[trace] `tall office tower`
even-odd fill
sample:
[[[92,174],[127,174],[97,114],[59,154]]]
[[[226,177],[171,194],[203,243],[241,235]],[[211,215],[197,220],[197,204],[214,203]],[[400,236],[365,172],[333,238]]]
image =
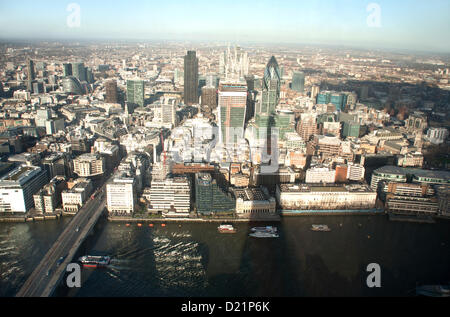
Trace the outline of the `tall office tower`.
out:
[[[177,124],[177,120],[175,104],[173,103],[169,103],[167,104],[163,104],[161,105],[162,121],[163,124],[169,124],[174,126]]]
[[[186,56],[184,58],[184,100],[185,104],[190,105],[198,103],[198,84],[199,80],[198,69],[198,59],[195,51],[188,51]]]
[[[86,79],[89,84],[95,83],[94,82],[94,78],[91,68],[87,67],[86,68]]]
[[[65,77],[72,76],[73,72],[72,74],[72,64],[66,63],[64,63],[63,66],[63,76]]]
[[[301,116],[299,124],[298,123],[297,131],[302,138],[306,141],[309,141],[310,137],[318,133],[317,124],[317,117],[315,114],[303,113]]]
[[[85,68],[84,63],[80,62],[75,62],[77,63],[72,63],[72,75],[76,78],[82,83],[87,81],[86,66]]]
[[[218,121],[220,125],[219,134],[219,138],[220,142],[226,145],[232,145],[237,143],[244,136],[244,127],[246,116],[247,94],[247,86],[245,81],[225,81],[220,83],[218,93],[219,120]]]
[[[27,84],[27,91],[31,92],[33,91],[33,87],[32,84],[35,78],[35,75],[34,62],[30,59],[27,64],[27,77],[28,75]]]
[[[138,106],[143,107],[144,105],[144,81],[140,80],[128,80],[127,83],[127,101],[128,103],[133,105],[134,106]]]
[[[105,83],[106,94],[105,98],[105,102],[110,103],[118,103],[117,80],[110,80]]]
[[[365,85],[361,87],[360,92],[360,99],[367,99],[369,96],[369,86],[367,85]]]
[[[280,74],[280,70],[277,62],[274,56],[272,56],[267,65],[264,74],[263,81],[262,94],[261,101],[257,109],[256,114],[261,115],[269,115],[275,113],[276,106],[278,105],[280,97],[281,79]]]
[[[292,85],[291,89],[295,91],[303,93],[304,92],[305,80],[305,74],[302,72],[294,72],[292,78]]]
[[[312,85],[311,92],[311,98],[316,99],[316,98],[318,95],[320,91],[320,86],[316,85],[314,85],[313,87]]]

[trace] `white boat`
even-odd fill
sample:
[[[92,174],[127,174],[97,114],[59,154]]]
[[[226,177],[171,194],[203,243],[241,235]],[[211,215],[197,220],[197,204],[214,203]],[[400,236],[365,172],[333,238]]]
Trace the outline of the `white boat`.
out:
[[[231,225],[221,225],[218,227],[218,231],[221,233],[235,233],[238,231]]]
[[[266,232],[259,231],[249,234],[250,237],[261,238],[277,238],[280,236],[276,233]]]
[[[250,230],[253,232],[264,232],[275,233],[277,232],[277,228],[275,227],[269,226],[265,226],[267,227],[255,227]]]
[[[311,230],[314,231],[325,232],[329,232],[332,230],[326,225],[312,225],[312,226]]]

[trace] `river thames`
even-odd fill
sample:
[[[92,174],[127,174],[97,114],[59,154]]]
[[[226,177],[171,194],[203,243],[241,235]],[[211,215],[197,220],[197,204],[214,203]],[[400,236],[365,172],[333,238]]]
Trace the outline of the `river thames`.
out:
[[[229,297],[240,296],[247,297],[389,296],[415,296],[414,290],[417,284],[441,284],[450,282],[450,220],[439,220],[434,224],[390,222],[385,215],[369,216],[321,216],[285,217],[278,223],[269,223],[278,227],[281,236],[276,239],[256,239],[248,236],[251,227],[262,223],[242,223],[233,225],[237,228],[237,234],[219,234],[215,223],[168,223],[164,228],[160,224],[150,227],[146,224],[139,228],[136,223],[127,228],[124,223],[104,223],[83,251],[92,255],[109,255],[112,259],[111,265],[104,269],[82,269],[82,288],[68,291],[67,296],[84,297]],[[0,296],[14,296],[70,219],[64,219],[39,223],[0,224]],[[366,278],[370,273],[365,270],[370,263],[378,263],[381,268],[381,288],[367,288]],[[311,232],[311,224],[328,224],[332,232]]]

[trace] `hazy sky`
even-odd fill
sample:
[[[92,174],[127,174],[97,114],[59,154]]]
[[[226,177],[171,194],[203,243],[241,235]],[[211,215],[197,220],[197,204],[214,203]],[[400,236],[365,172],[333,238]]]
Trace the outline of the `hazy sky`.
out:
[[[77,1],[53,0],[20,0],[8,1],[0,0],[0,38],[41,39],[104,39],[209,40],[226,41],[234,43],[253,41],[259,42],[340,44],[386,48],[401,48],[433,51],[450,52],[450,0],[380,0],[376,1],[346,0],[176,0],[145,1],[131,0],[126,1],[106,0]],[[80,9],[80,27],[68,27],[67,20],[72,13],[66,10],[70,3],[76,3]],[[368,12],[367,8],[370,3],[376,3],[380,9],[380,27],[372,27],[367,22],[369,15],[373,14],[369,20],[376,23],[375,11]]]

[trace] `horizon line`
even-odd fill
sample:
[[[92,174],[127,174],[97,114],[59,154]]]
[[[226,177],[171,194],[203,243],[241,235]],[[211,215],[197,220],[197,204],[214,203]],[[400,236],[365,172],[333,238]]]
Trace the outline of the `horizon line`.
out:
[[[282,41],[278,42],[274,41],[250,40],[235,41],[227,40],[195,39],[188,39],[184,40],[180,39],[135,38],[118,38],[114,39],[105,37],[93,38],[46,38],[6,37],[2,37],[0,34],[0,43],[7,43],[26,44],[22,42],[37,43],[42,43],[46,42],[50,43],[67,42],[91,43],[97,41],[101,43],[143,43],[147,42],[160,43],[168,42],[173,43],[194,43],[228,45],[232,43],[245,44],[268,46],[281,45],[287,47],[297,47],[297,46],[339,48],[368,51],[377,51],[393,53],[405,53],[405,52],[421,54],[425,54],[448,55],[450,58],[450,51],[446,50],[439,50],[433,49],[427,50],[402,47],[398,47],[380,46],[375,43],[371,45],[357,44],[345,44],[310,42],[290,42]]]

